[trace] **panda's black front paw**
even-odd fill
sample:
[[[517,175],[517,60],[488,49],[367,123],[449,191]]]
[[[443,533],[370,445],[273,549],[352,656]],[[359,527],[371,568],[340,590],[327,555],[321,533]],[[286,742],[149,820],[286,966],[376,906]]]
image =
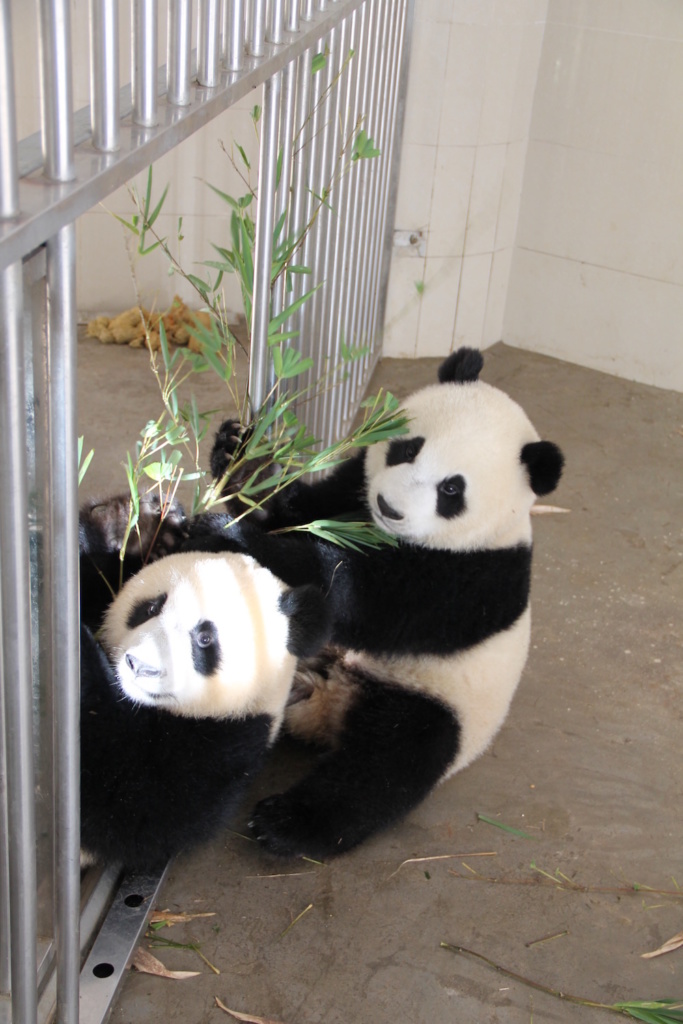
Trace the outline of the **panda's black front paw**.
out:
[[[221,424],[216,433],[210,457],[210,466],[213,479],[221,480],[228,472],[242,443],[245,429],[239,420],[227,419]]]
[[[80,550],[82,554],[118,554],[125,540],[127,557],[147,562],[178,550],[184,540],[186,519],[182,506],[176,501],[161,502],[157,492],[140,496],[136,527],[129,533],[129,525],[131,514],[131,494],[121,494],[102,499],[92,498],[84,502],[79,511],[79,530]]]
[[[325,838],[327,823],[317,809],[308,802],[299,800],[286,793],[273,795],[258,802],[248,825],[254,837],[260,845],[271,853],[283,857],[300,857],[304,856],[314,859],[322,859],[330,853],[337,852]]]
[[[242,552],[246,549],[240,528],[240,524],[234,524],[231,516],[226,513],[205,513],[194,518],[188,522],[187,536],[182,548],[183,551],[194,551],[217,552],[229,551]]]

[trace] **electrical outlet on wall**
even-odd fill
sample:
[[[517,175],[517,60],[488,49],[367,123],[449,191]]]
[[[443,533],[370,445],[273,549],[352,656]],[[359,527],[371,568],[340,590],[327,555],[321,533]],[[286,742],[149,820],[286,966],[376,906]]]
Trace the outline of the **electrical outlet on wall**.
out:
[[[401,255],[423,257],[426,255],[426,233],[419,229],[407,230],[395,229],[393,239],[393,246],[395,250],[399,250]]]

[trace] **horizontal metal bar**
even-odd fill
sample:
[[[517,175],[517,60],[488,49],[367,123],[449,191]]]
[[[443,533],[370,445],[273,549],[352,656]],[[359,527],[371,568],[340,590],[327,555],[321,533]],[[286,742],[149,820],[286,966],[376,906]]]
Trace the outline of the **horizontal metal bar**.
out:
[[[82,969],[80,979],[80,1020],[90,1022],[103,1021],[108,1014],[133,952],[145,930],[150,912],[154,909],[154,905],[166,874],[166,868],[161,875],[125,875],[105,920]]]
[[[191,106],[180,108],[161,101],[158,108],[158,125],[143,129],[127,121],[121,127],[119,151],[115,154],[98,153],[87,142],[77,147],[74,156],[77,180],[66,183],[45,182],[38,176],[19,182],[20,216],[10,222],[0,223],[0,270],[31,252],[68,223],[80,216],[138,173],[265,81],[306,50],[351,12],[362,4],[365,0],[339,0],[326,14],[314,14],[312,20],[302,25],[302,31],[285,39],[287,44],[280,47],[265,43],[265,57],[257,59],[246,56],[244,69],[236,73],[222,72],[220,85],[211,91],[193,86]]]

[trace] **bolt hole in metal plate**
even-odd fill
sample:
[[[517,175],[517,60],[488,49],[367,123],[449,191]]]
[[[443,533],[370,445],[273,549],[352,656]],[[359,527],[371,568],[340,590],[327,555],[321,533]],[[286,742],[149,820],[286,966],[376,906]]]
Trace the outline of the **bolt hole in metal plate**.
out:
[[[161,875],[124,875],[105,919],[81,971],[80,984],[80,1024],[98,1024],[107,1017],[119,986],[133,954],[146,928],[148,917],[154,907],[157,896],[166,874],[165,870]]]

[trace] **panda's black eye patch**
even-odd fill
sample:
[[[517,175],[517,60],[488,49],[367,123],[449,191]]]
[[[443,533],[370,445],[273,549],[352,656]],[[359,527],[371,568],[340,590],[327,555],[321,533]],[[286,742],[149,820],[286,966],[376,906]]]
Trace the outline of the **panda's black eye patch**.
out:
[[[450,519],[462,513],[465,507],[465,499],[466,481],[462,475],[457,474],[441,481],[437,486],[437,514],[443,518]]]
[[[158,616],[160,613],[167,599],[167,594],[163,593],[152,599],[146,599],[136,602],[133,606],[126,621],[126,625],[128,629],[133,629]]]
[[[390,442],[387,450],[386,463],[387,467],[413,462],[420,452],[425,442],[425,438],[419,436],[408,439],[396,439]]]
[[[221,662],[221,652],[217,629],[214,623],[209,620],[204,620],[196,625],[191,631],[192,653],[193,664],[195,669],[200,675],[209,676],[215,672]]]

